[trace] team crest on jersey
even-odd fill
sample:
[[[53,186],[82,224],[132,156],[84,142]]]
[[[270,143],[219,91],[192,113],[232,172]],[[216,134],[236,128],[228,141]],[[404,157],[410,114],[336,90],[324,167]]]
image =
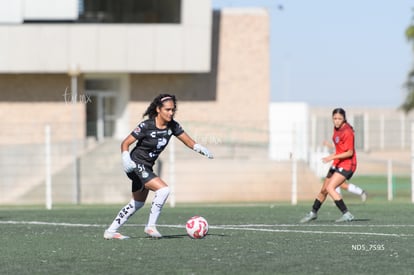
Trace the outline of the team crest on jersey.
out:
[[[335,139],[335,143],[338,143],[340,139],[339,136],[336,136]]]
[[[169,128],[167,134],[170,136],[172,134],[172,130],[170,129]]]
[[[147,178],[149,176],[148,172],[144,171],[142,173],[142,177],[145,178]]]

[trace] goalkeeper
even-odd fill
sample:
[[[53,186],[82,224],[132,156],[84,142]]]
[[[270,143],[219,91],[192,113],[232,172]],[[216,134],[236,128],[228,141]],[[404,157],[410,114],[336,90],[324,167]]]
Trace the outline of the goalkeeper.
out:
[[[153,167],[156,160],[167,145],[172,135],[174,135],[188,147],[201,154],[209,158],[213,158],[213,155],[207,149],[194,141],[182,128],[179,123],[174,120],[174,116],[176,111],[176,96],[168,94],[160,94],[151,102],[143,116],[148,118],[140,123],[121,143],[121,148],[123,168],[126,174],[132,181],[132,199],[119,212],[109,227],[104,231],[104,239],[125,239],[130,238],[118,232],[119,228],[137,211],[144,206],[147,197],[150,190],[156,193],[151,206],[148,222],[145,227],[144,232],[151,237],[158,238],[163,237],[156,228],[157,220],[166,201],[170,192],[168,185],[159,177],[153,171]],[[129,147],[136,142],[135,147],[129,153]]]

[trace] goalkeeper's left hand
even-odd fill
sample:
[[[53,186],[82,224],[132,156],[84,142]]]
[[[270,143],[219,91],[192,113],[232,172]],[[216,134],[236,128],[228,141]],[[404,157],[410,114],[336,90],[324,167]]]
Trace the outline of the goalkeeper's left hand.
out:
[[[210,153],[208,149],[203,146],[199,144],[194,144],[193,149],[195,151],[211,159],[213,159],[214,158],[212,153],[211,152]]]

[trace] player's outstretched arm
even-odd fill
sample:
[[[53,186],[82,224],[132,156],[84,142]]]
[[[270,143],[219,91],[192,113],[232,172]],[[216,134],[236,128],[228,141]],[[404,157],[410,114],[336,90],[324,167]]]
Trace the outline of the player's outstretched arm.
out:
[[[199,153],[211,159],[213,159],[214,158],[212,153],[205,147],[195,142],[188,134],[184,132],[181,135],[177,136],[178,139],[183,142],[186,146]]]

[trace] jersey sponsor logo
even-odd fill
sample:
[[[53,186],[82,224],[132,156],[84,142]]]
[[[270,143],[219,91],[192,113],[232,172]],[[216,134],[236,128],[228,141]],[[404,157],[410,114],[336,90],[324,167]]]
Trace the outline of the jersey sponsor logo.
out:
[[[145,126],[145,123],[143,122],[141,123],[135,128],[133,132],[136,134],[139,134],[144,126]]]
[[[134,130],[134,133],[139,134],[141,132],[141,128],[140,127],[136,127]]]
[[[158,150],[165,146],[167,143],[167,139],[165,138],[158,138],[157,148]]]

